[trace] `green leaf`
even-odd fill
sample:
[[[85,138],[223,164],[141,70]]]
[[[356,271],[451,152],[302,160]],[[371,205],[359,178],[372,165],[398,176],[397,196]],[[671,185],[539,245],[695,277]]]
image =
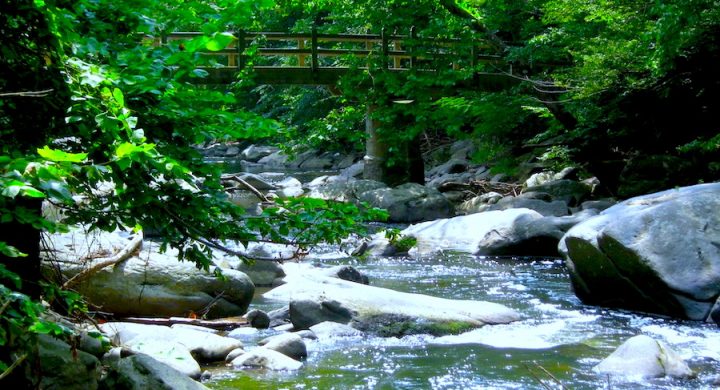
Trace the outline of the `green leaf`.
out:
[[[121,90],[117,88],[114,88],[112,93],[114,100],[122,107],[126,106],[125,105],[124,96]]]
[[[115,153],[116,157],[121,158],[122,158],[132,153],[137,151],[139,148],[135,145],[131,143],[125,142],[117,147]]]
[[[68,153],[60,150],[54,149],[50,149],[47,145],[42,149],[37,149],[37,153],[42,157],[48,160],[56,162],[71,162],[78,163],[84,161],[87,157],[87,153]]]
[[[207,50],[214,51],[219,51],[224,49],[236,38],[232,34],[224,32],[222,33],[218,33],[214,34],[212,38],[207,42],[205,46]]]

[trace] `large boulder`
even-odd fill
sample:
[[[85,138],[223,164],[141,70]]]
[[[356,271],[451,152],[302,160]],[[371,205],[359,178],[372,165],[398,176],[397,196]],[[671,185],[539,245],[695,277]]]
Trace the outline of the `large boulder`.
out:
[[[638,335],[627,340],[609,356],[593,368],[599,374],[647,378],[668,376],[677,377],[689,377],[693,374],[689,367],[679,355],[664,343],[644,335]]]
[[[308,187],[310,191],[307,195],[308,197],[329,200],[345,201],[354,202],[358,201],[358,197],[365,192],[388,187],[385,184],[378,181],[368,180],[358,180],[342,176],[321,176],[308,183]]]
[[[578,215],[562,217],[544,217],[535,211],[527,209],[510,209],[501,211],[492,211],[415,224],[401,231],[401,235],[414,237],[417,241],[414,248],[410,251],[410,255],[421,255],[444,250],[451,250],[478,255],[492,256],[513,255],[558,256],[557,245],[561,237],[574,225],[590,217],[592,212],[584,212]],[[387,255],[392,253],[391,246],[386,238],[381,235],[375,235],[369,249],[372,255]]]
[[[433,220],[439,218],[445,218],[454,214],[453,207],[448,200],[437,190],[415,183],[407,183],[394,188],[382,188],[364,192],[358,195],[358,199],[368,203],[372,206],[385,209],[389,212],[389,222],[413,222]]]
[[[72,348],[66,343],[47,335],[39,335],[39,362],[37,366],[40,383],[39,388],[46,389],[97,389],[100,375],[100,361],[92,355]]]
[[[487,204],[477,208],[477,212],[500,210],[505,210],[515,208],[526,208],[536,211],[544,216],[565,216],[570,214],[567,203],[561,200],[549,201],[541,199],[535,199],[527,197],[513,197],[509,196],[501,199],[494,204]]]
[[[118,316],[185,316],[191,313],[204,313],[211,318],[234,316],[244,314],[254,294],[254,285],[248,276],[241,272],[229,269],[223,270],[224,279],[197,269],[194,263],[178,261],[177,251],[169,250],[161,255],[157,244],[146,241],[140,251],[126,260],[102,269],[87,280],[77,285],[77,290],[91,303]],[[52,234],[49,239],[52,247],[48,248],[64,276],[71,277],[97,262],[94,258],[110,256],[128,245],[128,237],[121,232],[87,234],[79,230],[73,230],[68,233]],[[54,272],[52,265],[48,264],[49,271]]]
[[[288,302],[293,301],[304,301],[323,302],[331,299],[352,314],[351,325],[357,329],[386,336],[396,336],[421,333],[440,334],[455,333],[491,324],[509,323],[520,319],[520,315],[515,311],[499,304],[477,301],[444,299],[420,294],[413,294],[360,284],[326,276],[314,269],[299,265],[295,267],[286,267],[287,283],[264,294],[265,298]]]
[[[573,227],[561,240],[560,249],[565,255],[576,295],[587,303],[700,320],[707,319],[720,291],[720,182],[675,189],[629,199],[605,210],[597,216]]]
[[[130,390],[143,390],[148,389],[171,390],[208,390],[205,386],[183,374],[169,365],[144,354],[137,354],[119,360],[106,375],[102,381],[101,387],[107,389]]]

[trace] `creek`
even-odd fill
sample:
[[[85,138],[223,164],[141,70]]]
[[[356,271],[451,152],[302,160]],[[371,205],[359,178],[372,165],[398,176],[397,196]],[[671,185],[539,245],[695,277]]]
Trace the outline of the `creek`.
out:
[[[213,389],[545,389],[549,388],[586,389],[708,389],[720,371],[720,330],[713,324],[666,319],[584,305],[574,296],[563,261],[555,259],[510,258],[490,259],[460,254],[444,253],[418,259],[405,257],[381,258],[359,261],[327,249],[307,260],[323,267],[349,263],[369,276],[371,285],[447,298],[481,300],[503,304],[523,314],[524,320],[508,325],[491,325],[459,335],[440,337],[421,335],[393,338],[369,336],[358,338],[338,338],[331,342],[307,341],[309,356],[303,368],[296,372],[273,372],[254,370],[237,370],[227,367],[210,367],[213,377],[206,385]],[[647,334],[672,346],[698,375],[692,379],[608,379],[594,373],[591,368],[628,338],[638,334]],[[278,309],[283,304],[262,298],[260,290],[251,307],[266,310]],[[250,350],[256,341],[278,332],[272,329],[249,334],[243,341]]]

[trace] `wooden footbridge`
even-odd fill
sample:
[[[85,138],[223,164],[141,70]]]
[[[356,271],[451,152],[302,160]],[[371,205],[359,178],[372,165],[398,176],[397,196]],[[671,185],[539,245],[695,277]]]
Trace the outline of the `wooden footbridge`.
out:
[[[474,72],[478,63],[492,63],[496,69],[507,70],[507,65],[487,41],[455,39],[419,38],[411,28],[409,35],[371,34],[322,34],[313,29],[310,33],[260,32],[235,32],[231,41],[226,47],[203,53],[210,56],[210,65],[202,68],[208,76],[196,81],[207,84],[228,84],[237,80],[239,72],[252,65],[252,78],[257,84],[296,85],[333,85],[344,75],[354,69],[377,69],[393,72],[406,72],[413,69],[424,72],[436,72],[442,68],[468,72],[473,75],[469,79],[473,85],[489,87],[493,89],[504,86],[513,81],[508,72]],[[203,36],[201,32],[175,32],[164,38],[163,42],[186,41]]]

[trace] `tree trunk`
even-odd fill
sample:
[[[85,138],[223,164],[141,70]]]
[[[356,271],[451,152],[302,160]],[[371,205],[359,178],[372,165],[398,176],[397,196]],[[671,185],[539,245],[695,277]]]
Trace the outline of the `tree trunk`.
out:
[[[381,139],[377,132],[379,126],[379,122],[371,117],[376,107],[368,106],[365,120],[367,137],[366,144],[366,154],[364,158],[365,163],[363,175],[363,179],[374,180],[383,182],[387,179],[386,174],[386,163],[388,155],[388,146]]]

